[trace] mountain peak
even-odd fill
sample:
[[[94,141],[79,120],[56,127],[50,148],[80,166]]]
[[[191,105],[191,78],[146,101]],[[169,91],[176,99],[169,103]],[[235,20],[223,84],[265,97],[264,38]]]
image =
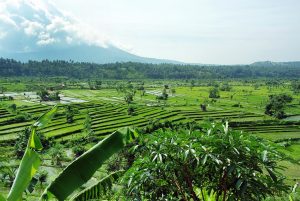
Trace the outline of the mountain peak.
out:
[[[70,60],[82,62],[107,63],[116,62],[125,62],[129,61],[155,63],[160,63],[164,62],[173,63],[172,61],[153,59],[140,57],[127,52],[118,47],[114,42],[103,34],[95,31],[75,18],[71,15],[59,9],[53,4],[47,0],[43,1],[39,0],[1,0],[0,5],[0,57],[13,58],[21,61],[50,59],[51,60]]]

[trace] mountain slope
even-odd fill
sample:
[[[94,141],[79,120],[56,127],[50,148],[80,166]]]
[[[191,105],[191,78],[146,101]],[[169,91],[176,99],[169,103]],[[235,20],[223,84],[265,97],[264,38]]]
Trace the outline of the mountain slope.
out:
[[[72,60],[78,62],[87,62],[103,64],[103,63],[126,62],[133,61],[131,62],[151,63],[155,64],[160,63],[173,63],[180,64],[181,62],[174,61],[142,57],[129,53],[118,48],[112,46],[105,48],[97,46],[83,45],[74,46],[61,48],[54,48],[42,49],[38,51],[25,52],[17,53],[19,52],[13,53],[6,53],[0,52],[0,57],[7,58],[12,58],[19,61],[26,62],[30,60],[38,61],[45,60],[63,60],[67,61]]]
[[[122,62],[126,62],[131,61],[135,62],[156,63],[180,63],[175,61],[164,60],[140,57],[125,51],[103,33],[96,32],[90,27],[80,22],[74,17],[59,9],[47,0],[0,0],[0,57],[7,58],[11,58],[25,62],[29,60],[36,60],[38,61],[46,59],[51,60],[71,60],[81,62],[103,63]],[[102,31],[105,32],[105,26]]]

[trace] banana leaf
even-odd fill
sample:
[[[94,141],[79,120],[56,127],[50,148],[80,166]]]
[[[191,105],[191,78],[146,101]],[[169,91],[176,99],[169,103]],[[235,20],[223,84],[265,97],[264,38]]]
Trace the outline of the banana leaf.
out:
[[[43,126],[48,122],[49,122],[56,111],[58,106],[54,106],[50,111],[46,113],[37,120],[31,127],[31,132],[25,152],[21,162],[11,189],[7,198],[7,201],[17,201],[22,199],[22,195],[24,191],[25,191],[41,163],[41,161],[38,154],[35,150],[40,150],[43,148],[41,142],[39,138],[36,134],[36,130],[38,126],[39,127]]]
[[[50,199],[54,196],[59,200],[64,200],[78,188],[88,181],[93,175],[102,165],[102,164],[114,154],[121,150],[127,144],[133,141],[137,136],[136,132],[129,128],[123,128],[116,131],[106,138],[97,144],[74,161],[65,168],[58,176],[46,189],[41,198],[41,200],[46,200]]]
[[[121,176],[124,171],[118,171],[113,173],[112,173],[95,184],[83,190],[74,196],[71,200],[74,201],[84,201],[96,199],[101,199],[101,196],[104,195],[111,189],[114,182],[115,181]]]

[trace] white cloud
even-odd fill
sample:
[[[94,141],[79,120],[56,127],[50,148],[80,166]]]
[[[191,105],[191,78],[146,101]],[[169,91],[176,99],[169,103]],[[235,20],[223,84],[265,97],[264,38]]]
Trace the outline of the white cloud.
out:
[[[50,38],[45,38],[38,41],[37,40],[37,45],[38,45],[42,46],[51,44],[55,43],[56,40],[53,38],[52,38],[48,37]]]
[[[0,48],[10,50],[8,51],[32,50],[32,51],[49,45],[53,46],[56,45],[59,47],[72,45],[85,44],[106,47],[114,44],[106,36],[96,31],[84,24],[74,17],[67,13],[56,8],[53,3],[47,0],[2,0],[0,3],[0,30],[6,30],[5,32],[1,31],[0,34]]]
[[[6,24],[9,25],[13,26],[14,28],[18,28],[17,24],[10,18],[10,16],[2,14],[0,16],[0,20],[1,22]]]
[[[38,33],[44,29],[44,27],[41,23],[27,20],[25,20],[22,24],[23,29],[24,27],[24,31],[27,35],[31,36],[35,36],[39,34]]]

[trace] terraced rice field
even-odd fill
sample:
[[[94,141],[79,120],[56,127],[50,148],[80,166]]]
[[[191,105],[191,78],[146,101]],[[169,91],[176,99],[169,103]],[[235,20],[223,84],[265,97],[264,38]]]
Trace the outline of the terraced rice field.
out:
[[[269,124],[273,121],[265,115],[237,110],[221,110],[204,112],[199,110],[168,108],[166,109],[159,107],[141,106],[143,105],[136,106],[135,112],[132,116],[127,114],[127,105],[120,103],[110,103],[98,101],[92,101],[94,102],[71,104],[75,111],[74,122],[67,123],[64,111],[64,106],[59,106],[58,112],[49,125],[40,130],[47,138],[52,138],[59,141],[75,140],[84,137],[84,122],[88,113],[91,118],[91,128],[96,136],[100,138],[112,132],[118,128],[126,126],[142,127],[147,125],[151,121],[155,120],[177,122],[185,122],[192,121],[199,122],[207,120],[228,120],[231,126],[236,129],[246,131],[272,140],[289,139],[287,138],[299,139],[300,135],[300,123],[276,124],[275,123]],[[14,122],[15,115],[4,108],[0,108],[0,143],[7,143],[12,145],[16,139],[19,132],[33,123],[33,120],[22,122]],[[18,110],[32,115],[33,119],[37,118],[43,113],[51,108],[50,106],[36,104],[29,106],[21,106]]]

